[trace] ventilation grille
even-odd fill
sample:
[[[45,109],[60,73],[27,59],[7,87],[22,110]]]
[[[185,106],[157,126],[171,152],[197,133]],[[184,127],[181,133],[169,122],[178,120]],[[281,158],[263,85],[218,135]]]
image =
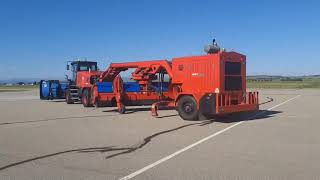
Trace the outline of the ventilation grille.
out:
[[[225,75],[241,75],[241,63],[239,62],[225,62]]]
[[[239,62],[225,62],[225,91],[235,91],[242,90],[242,85],[241,68],[241,63]]]
[[[225,76],[225,91],[231,91],[242,90],[242,77],[240,76]]]

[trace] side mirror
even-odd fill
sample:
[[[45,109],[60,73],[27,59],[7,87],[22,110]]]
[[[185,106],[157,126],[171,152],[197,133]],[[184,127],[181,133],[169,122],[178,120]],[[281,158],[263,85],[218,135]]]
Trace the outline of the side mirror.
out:
[[[69,63],[66,67],[67,70],[70,70]]]

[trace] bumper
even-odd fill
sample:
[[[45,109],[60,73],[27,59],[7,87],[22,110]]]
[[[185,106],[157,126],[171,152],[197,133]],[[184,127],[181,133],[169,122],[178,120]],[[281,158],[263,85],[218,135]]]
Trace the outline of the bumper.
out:
[[[239,112],[254,111],[259,110],[259,105],[257,104],[239,104],[239,105],[223,106],[218,108],[216,113],[218,114],[231,113]]]
[[[221,94],[216,94],[216,114],[220,114],[231,113],[239,112],[254,111],[259,110],[259,93],[257,92],[247,92],[245,96],[245,97],[238,96],[237,101],[239,103],[233,104],[234,100],[233,97],[235,96],[232,94],[227,94],[229,93]]]

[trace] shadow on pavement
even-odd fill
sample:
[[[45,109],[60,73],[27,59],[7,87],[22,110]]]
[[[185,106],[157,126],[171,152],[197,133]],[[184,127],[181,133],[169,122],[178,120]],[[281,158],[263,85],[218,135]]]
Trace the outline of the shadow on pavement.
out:
[[[113,151],[124,151],[122,152],[121,152],[107,156],[106,159],[108,159],[121,155],[133,152],[144,147],[146,145],[153,139],[163,134],[169,133],[181,129],[191,126],[199,125],[200,126],[204,124],[206,122],[196,122],[198,123],[193,123],[181,126],[171,129],[159,132],[151,135],[143,139],[143,141],[136,144],[132,146],[119,148],[106,149],[104,148],[97,148],[86,150],[84,150],[78,151],[84,153],[97,152],[101,152],[101,153]]]
[[[131,146],[125,147],[104,146],[102,147],[93,147],[74,149],[57,152],[36,157],[13,163],[0,167],[0,171],[26,163],[51,157],[64,154],[76,152],[79,153],[93,153],[97,152],[102,153],[118,151],[117,153],[106,156],[106,159],[110,159],[115,157],[133,152],[144,147],[149,143],[155,138],[165,134],[179,130],[187,127],[194,126],[205,126],[217,122],[229,123],[243,121],[248,121],[268,118],[273,116],[275,114],[282,113],[279,111],[271,111],[265,110],[267,111],[259,111],[254,113],[250,113],[242,114],[239,116],[217,117],[215,119],[200,121],[184,125],[171,129],[155,133],[145,138],[141,141]],[[73,118],[79,118],[78,116]]]
[[[49,102],[62,102],[66,103],[66,100],[64,99],[58,99],[56,100],[46,100]]]
[[[128,107],[127,105],[125,114],[129,114],[137,112],[146,111],[150,111],[151,113],[151,107],[142,107],[132,108],[128,108]],[[118,110],[116,109],[113,109],[109,110],[104,110],[101,112],[118,112]],[[176,108],[163,108],[159,109],[160,111],[169,110],[173,110]]]
[[[129,114],[142,111],[150,111],[151,108],[149,107],[140,107],[138,108],[126,108],[126,110],[125,114]],[[110,110],[104,110],[101,112],[114,112],[118,113],[118,110],[116,109],[112,109]]]
[[[142,107],[132,108],[128,108],[128,107],[127,105],[125,114],[129,114],[142,111],[151,111],[151,107]],[[274,99],[270,97],[266,97],[268,100],[259,104],[260,105],[266,104],[274,101]],[[162,111],[165,110],[173,110],[176,108],[168,107],[162,107],[158,110]],[[116,109],[113,109],[109,110],[103,110],[103,112],[118,112],[118,110]],[[156,118],[161,118],[175,116],[179,116],[177,115],[171,115],[167,116],[160,116]],[[218,117],[213,117],[216,118]]]
[[[217,117],[211,117],[210,121],[211,120],[216,122],[227,123],[231,123],[243,121],[249,121],[263,119],[261,120],[266,119],[272,117],[276,114],[282,113],[282,111],[263,110],[257,110],[259,111],[240,113],[236,113],[229,115]]]
[[[261,105],[266,104],[274,101],[274,99],[270,97],[265,97],[269,100],[264,102],[263,102],[258,105]]]
[[[112,146],[94,147],[84,148],[74,149],[63,151],[58,152],[44,155],[32,158],[17,162],[4,166],[0,167],[0,171],[13,167],[23,164],[31,162],[37,160],[39,160],[59,155],[69,153],[76,152],[81,153],[100,152],[102,153],[114,151],[124,151],[111,155],[107,156],[106,159],[108,159],[124,154],[130,153],[142,148],[149,143],[152,139],[161,135],[164,134],[168,133],[191,126],[204,124],[204,122],[195,122],[197,123],[193,123],[181,126],[171,129],[159,132],[147,137],[143,139],[143,141],[136,144],[132,146],[126,147],[119,147],[119,148]]]

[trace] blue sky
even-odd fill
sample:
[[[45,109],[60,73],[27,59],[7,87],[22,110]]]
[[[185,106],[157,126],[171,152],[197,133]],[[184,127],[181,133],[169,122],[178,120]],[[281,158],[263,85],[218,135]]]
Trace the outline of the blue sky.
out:
[[[221,46],[230,50],[234,50],[247,55],[247,68],[248,74],[262,74],[291,75],[320,74],[320,33],[320,1],[280,1],[276,0],[262,1],[217,1],[213,0],[205,1],[196,0],[192,1],[155,0],[143,1],[111,1],[77,0],[73,1],[45,0],[38,1],[30,0],[2,0],[0,6],[0,79],[17,78],[37,78],[64,77],[66,61],[78,58],[85,58],[99,61],[101,69],[106,69],[110,62],[162,59],[170,59],[174,57],[203,54],[203,46],[211,42],[211,38],[215,37]]]

